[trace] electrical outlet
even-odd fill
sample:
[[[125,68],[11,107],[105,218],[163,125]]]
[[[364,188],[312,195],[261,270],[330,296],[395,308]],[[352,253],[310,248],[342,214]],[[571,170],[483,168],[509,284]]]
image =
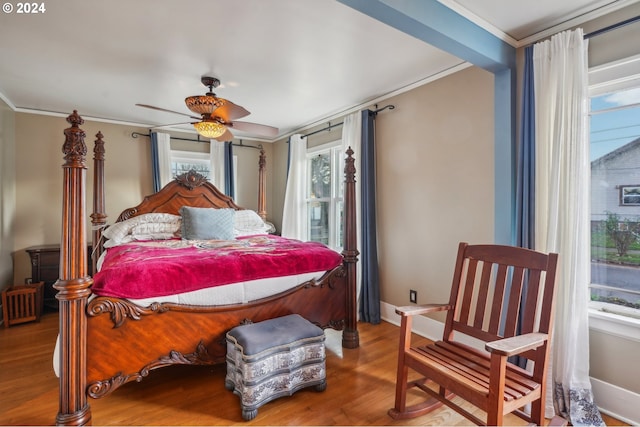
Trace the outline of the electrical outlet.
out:
[[[417,291],[413,290],[410,290],[409,293],[409,299],[411,303],[417,303]]]

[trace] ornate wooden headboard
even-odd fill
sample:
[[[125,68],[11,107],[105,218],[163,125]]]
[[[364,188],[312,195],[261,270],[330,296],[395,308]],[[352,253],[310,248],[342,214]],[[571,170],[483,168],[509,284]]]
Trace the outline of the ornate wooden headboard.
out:
[[[235,204],[231,198],[220,191],[208,181],[206,177],[194,171],[190,171],[177,177],[158,192],[145,197],[143,201],[137,206],[125,210],[118,216],[117,221],[118,222],[146,213],[166,213],[179,215],[179,209],[183,206],[210,208],[224,208],[243,209]]]

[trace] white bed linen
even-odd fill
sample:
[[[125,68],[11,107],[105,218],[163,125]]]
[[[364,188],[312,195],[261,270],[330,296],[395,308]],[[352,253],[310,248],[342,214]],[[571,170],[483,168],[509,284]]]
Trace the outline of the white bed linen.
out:
[[[154,302],[169,303],[173,303],[202,306],[205,305],[221,305],[245,303],[277,294],[292,288],[302,283],[315,278],[320,278],[326,271],[321,271],[280,277],[254,280],[219,286],[168,296],[145,298],[147,299],[129,299],[129,301],[142,306],[146,306]]]

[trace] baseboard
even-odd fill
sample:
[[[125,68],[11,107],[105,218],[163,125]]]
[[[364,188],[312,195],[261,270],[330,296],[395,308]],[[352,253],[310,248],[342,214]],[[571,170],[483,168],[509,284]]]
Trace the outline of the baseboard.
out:
[[[424,316],[415,316],[413,323],[413,329],[414,333],[432,340],[437,340],[441,338],[443,333],[444,327],[442,323]],[[395,313],[395,306],[381,301],[381,318],[386,321],[397,326],[400,326],[400,316]]]
[[[637,409],[640,408],[640,394],[619,387],[591,377],[592,390],[599,409],[604,413],[631,425],[640,425],[640,416]],[[433,319],[422,316],[416,316],[413,321],[413,332],[428,339],[435,340],[441,339],[444,327],[443,323]],[[395,306],[381,301],[381,318],[388,322],[399,326],[400,322],[400,316],[395,313]],[[473,342],[467,343],[473,345]]]
[[[634,392],[600,380],[592,377],[591,382],[594,399],[598,406],[601,412],[620,420],[631,425],[640,425],[640,414],[638,410],[640,407],[640,394]]]

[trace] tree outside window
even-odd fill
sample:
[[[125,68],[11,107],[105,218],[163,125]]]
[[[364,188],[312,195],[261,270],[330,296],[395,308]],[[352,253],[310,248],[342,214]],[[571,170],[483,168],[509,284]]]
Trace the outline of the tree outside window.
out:
[[[307,158],[308,163],[307,196],[309,240],[320,242],[339,251],[342,246],[342,219],[343,215],[342,190],[340,175],[342,160],[342,150],[338,140],[333,143],[310,149]]]

